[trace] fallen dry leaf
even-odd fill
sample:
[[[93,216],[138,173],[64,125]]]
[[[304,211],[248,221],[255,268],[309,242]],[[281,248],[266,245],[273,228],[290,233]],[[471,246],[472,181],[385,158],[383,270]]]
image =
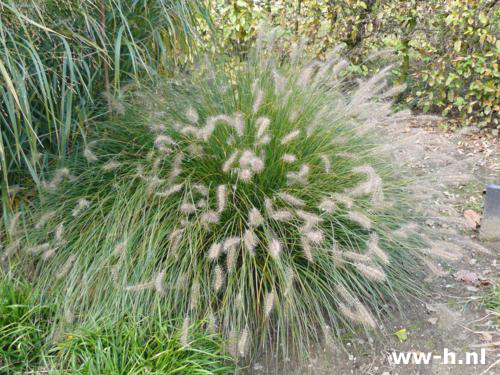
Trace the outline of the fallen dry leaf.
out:
[[[460,270],[454,274],[454,276],[457,281],[461,281],[467,284],[473,285],[477,285],[479,283],[479,279],[476,273],[472,272],[468,270]]]
[[[475,229],[480,225],[481,215],[474,211],[469,209],[469,210],[464,211],[464,217],[467,221],[468,226],[472,229]]]

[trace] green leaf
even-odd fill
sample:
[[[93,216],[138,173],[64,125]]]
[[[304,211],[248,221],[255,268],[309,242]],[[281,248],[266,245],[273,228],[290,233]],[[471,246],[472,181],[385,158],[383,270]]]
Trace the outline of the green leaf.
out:
[[[454,44],[454,49],[456,52],[460,52],[461,48],[461,42],[462,44],[461,40],[457,40]]]
[[[398,331],[393,334],[396,335],[400,341],[401,342],[405,342],[408,338],[408,334],[406,329],[402,329]]]

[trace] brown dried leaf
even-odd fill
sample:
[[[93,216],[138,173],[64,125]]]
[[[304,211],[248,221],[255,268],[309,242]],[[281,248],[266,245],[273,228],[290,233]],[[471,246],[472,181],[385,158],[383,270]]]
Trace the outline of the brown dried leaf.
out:
[[[473,285],[477,285],[479,283],[479,279],[476,273],[472,272],[468,270],[460,270],[454,274],[454,276],[457,281],[461,281],[467,284]]]
[[[469,209],[469,210],[464,211],[464,217],[467,221],[468,226],[472,229],[475,229],[480,225],[481,215],[474,211]]]

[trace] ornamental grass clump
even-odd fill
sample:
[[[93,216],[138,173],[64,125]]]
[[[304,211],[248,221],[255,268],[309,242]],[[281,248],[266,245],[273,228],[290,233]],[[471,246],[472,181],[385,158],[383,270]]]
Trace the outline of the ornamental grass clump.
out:
[[[111,312],[116,316],[147,315],[160,303],[167,317],[184,319],[181,342],[189,347],[191,322],[207,320],[206,330],[221,332],[227,339],[230,354],[244,357],[258,348],[307,350],[310,344],[351,332],[380,327],[380,318],[402,297],[414,292],[420,255],[417,225],[411,223],[403,179],[380,150],[383,137],[379,130],[409,115],[392,113],[388,95],[386,81],[388,69],[366,81],[355,83],[339,78],[347,64],[334,53],[324,62],[301,63],[300,50],[294,51],[283,67],[272,59],[273,45],[262,40],[243,68],[227,71],[223,65],[206,63],[191,78],[169,80],[149,94],[141,94],[124,116],[96,125],[89,144],[82,146],[80,153],[46,178],[46,187],[37,206],[22,221],[27,230],[10,257],[17,253],[44,295],[54,300],[77,321]]]

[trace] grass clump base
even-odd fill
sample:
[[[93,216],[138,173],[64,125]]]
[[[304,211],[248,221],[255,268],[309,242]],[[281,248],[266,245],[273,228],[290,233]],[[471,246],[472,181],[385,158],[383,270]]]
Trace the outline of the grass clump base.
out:
[[[22,257],[25,269],[34,270],[34,282],[46,297],[57,301],[62,316],[69,321],[84,321],[111,313],[118,319],[122,316],[149,316],[159,303],[165,316],[183,319],[181,341],[185,347],[192,342],[191,322],[206,321],[205,330],[224,334],[229,353],[236,358],[275,345],[278,351],[292,349],[306,354],[310,344],[325,340],[331,343],[345,331],[357,332],[359,326],[369,331],[380,326],[380,317],[402,297],[415,292],[419,258],[430,252],[419,252],[418,226],[412,223],[403,176],[394,170],[382,150],[380,128],[409,117],[407,113],[392,114],[389,99],[401,89],[389,89],[385,83],[388,69],[364,82],[354,83],[339,78],[347,64],[333,53],[325,62],[301,63],[300,47],[289,56],[289,63],[281,66],[273,60],[273,40],[262,40],[243,68],[228,72],[222,64],[202,64],[192,78],[169,80],[150,94],[140,94],[141,105],[131,105],[124,116],[98,125],[76,157],[62,161],[62,166],[46,178],[45,189],[38,202],[21,220],[27,231],[20,231],[14,219],[6,232],[11,242],[3,258]],[[457,255],[433,245],[431,255],[453,258]]]

